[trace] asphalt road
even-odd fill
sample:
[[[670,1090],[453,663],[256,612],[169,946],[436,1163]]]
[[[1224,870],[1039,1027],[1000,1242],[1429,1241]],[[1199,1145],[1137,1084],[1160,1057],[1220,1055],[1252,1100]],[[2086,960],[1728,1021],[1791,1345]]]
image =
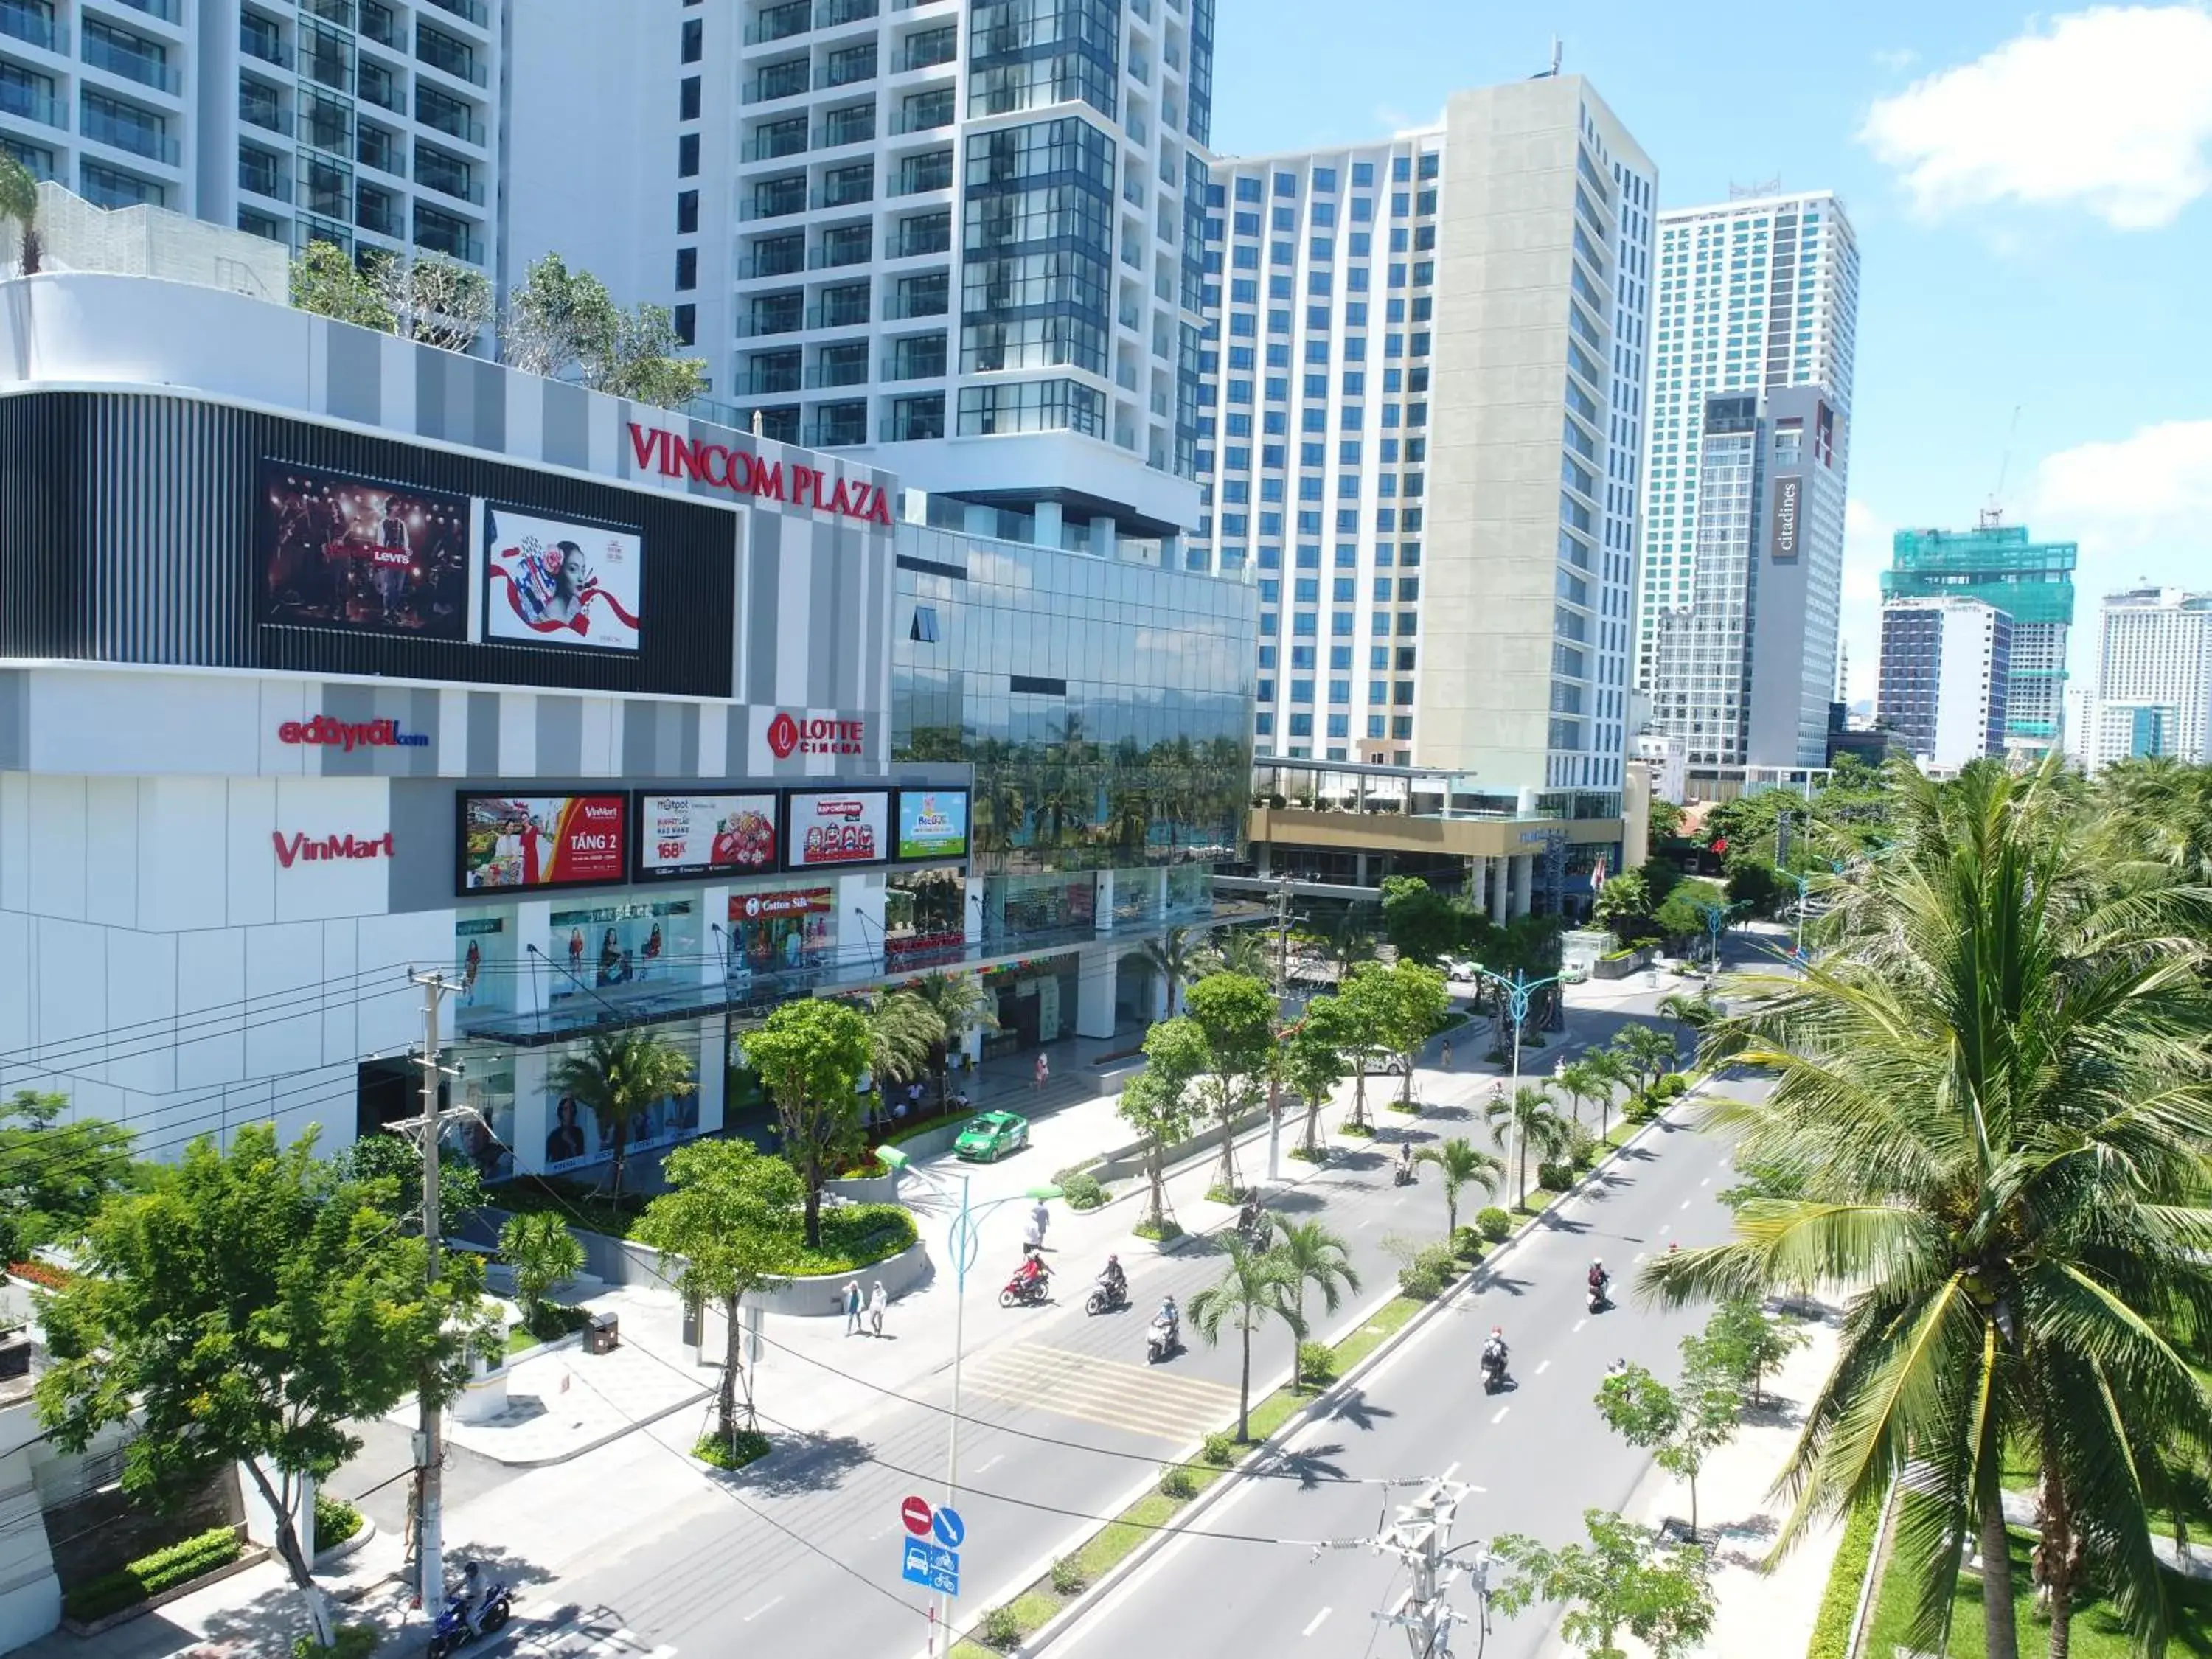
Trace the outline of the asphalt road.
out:
[[[1591,1189],[1555,1213],[1500,1264],[1498,1273],[1385,1360],[1359,1392],[1292,1444],[1295,1456],[1319,1476],[1310,1486],[1284,1480],[1250,1481],[1196,1523],[1206,1531],[1297,1541],[1374,1535],[1386,1493],[1347,1480],[1450,1476],[1476,1488],[1461,1512],[1455,1546],[1511,1531],[1556,1544],[1580,1540],[1584,1509],[1622,1509],[1650,1466],[1648,1454],[1628,1448],[1604,1427],[1591,1402],[1607,1367],[1619,1356],[1672,1377],[1680,1340],[1703,1322],[1701,1310],[1667,1314],[1641,1305],[1624,1283],[1639,1256],[1725,1237],[1727,1215],[1712,1195],[1728,1184],[1726,1148],[1713,1137],[1670,1125],[1649,1136]],[[1360,1550],[1314,1553],[1310,1546],[1189,1537],[1170,1545],[1052,1645],[1053,1656],[1144,1654],[1153,1659],[1248,1652],[1314,1656],[1396,1652],[1404,1637],[1372,1621],[1407,1585],[1395,1561]],[[1537,1652],[1558,1609],[1534,1609],[1514,1622],[1498,1618],[1485,1645],[1467,1628],[1455,1636],[1455,1652],[1517,1659]],[[1474,1362],[1491,1325],[1502,1325],[1512,1346],[1512,1387],[1492,1396],[1482,1393]],[[1580,1285],[1592,1254],[1615,1267],[1618,1307],[1588,1317]],[[1453,1605],[1474,1611],[1464,1588]]]

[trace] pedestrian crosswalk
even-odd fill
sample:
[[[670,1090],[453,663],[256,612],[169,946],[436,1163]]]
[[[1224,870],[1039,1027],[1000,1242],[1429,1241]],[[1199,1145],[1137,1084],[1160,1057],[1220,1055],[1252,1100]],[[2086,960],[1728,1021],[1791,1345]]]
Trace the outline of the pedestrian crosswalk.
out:
[[[1237,1391],[1231,1387],[1182,1375],[1169,1368],[1106,1360],[1094,1355],[1023,1343],[990,1350],[966,1362],[963,1386],[971,1395],[1179,1443],[1222,1426],[1235,1413]]]

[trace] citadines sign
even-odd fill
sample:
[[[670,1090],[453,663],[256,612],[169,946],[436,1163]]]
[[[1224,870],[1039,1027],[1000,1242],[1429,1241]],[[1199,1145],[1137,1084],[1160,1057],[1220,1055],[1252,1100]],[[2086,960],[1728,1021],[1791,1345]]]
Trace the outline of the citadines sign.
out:
[[[1774,562],[1791,562],[1798,557],[1801,523],[1802,476],[1784,474],[1775,479],[1770,550]]]
[[[824,471],[797,464],[766,461],[758,454],[630,422],[629,431],[637,466],[668,477],[696,480],[741,496],[766,500],[889,526],[893,522],[885,490],[879,485],[831,477]]]

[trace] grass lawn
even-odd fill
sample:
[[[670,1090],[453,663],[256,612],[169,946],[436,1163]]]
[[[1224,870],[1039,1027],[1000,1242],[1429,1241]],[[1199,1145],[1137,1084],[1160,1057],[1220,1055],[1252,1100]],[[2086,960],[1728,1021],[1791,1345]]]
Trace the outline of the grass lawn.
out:
[[[1891,1659],[1916,1650],[1903,1640],[1911,1623],[1913,1595],[1906,1576],[1893,1565],[1885,1571],[1863,1651],[1864,1659]],[[2078,1659],[2132,1659],[2136,1650],[2107,1602],[2078,1603],[2071,1627],[2072,1654]],[[2212,1656],[2212,1585],[2169,1577],[2167,1583],[2176,1603],[2177,1631],[2168,1653]],[[1958,1583],[1946,1659],[1984,1659],[1980,1582],[1963,1575]],[[2036,1617],[2028,1565],[2032,1539],[2015,1531],[2011,1546],[2022,1655],[2041,1655],[2048,1640],[2049,1626]]]

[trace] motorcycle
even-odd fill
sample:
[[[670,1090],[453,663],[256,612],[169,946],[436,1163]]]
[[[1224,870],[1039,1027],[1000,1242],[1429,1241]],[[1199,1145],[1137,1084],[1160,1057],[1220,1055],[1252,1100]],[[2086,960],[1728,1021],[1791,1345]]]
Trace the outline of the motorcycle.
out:
[[[1106,1312],[1124,1310],[1130,1305],[1126,1280],[1117,1282],[1109,1280],[1102,1274],[1085,1298],[1085,1313],[1094,1316]]]
[[[1028,1275],[1018,1270],[1000,1291],[999,1297],[1000,1305],[1004,1308],[1044,1304],[1050,1299],[1050,1270],[1041,1267],[1034,1275]]]
[[[1505,1354],[1486,1352],[1481,1358],[1481,1372],[1485,1394],[1495,1393],[1505,1385],[1507,1379],[1507,1359]]]
[[[477,1630],[472,1633],[463,1607],[464,1595],[459,1589],[450,1594],[435,1622],[428,1650],[428,1659],[441,1659],[471,1641],[477,1633],[488,1637],[504,1626],[511,1616],[511,1592],[504,1583],[494,1581],[486,1592],[477,1619]]]
[[[1588,1282],[1587,1287],[1587,1310],[1594,1316],[1611,1306],[1607,1292],[1609,1280],[1602,1277]]]
[[[1178,1327],[1162,1318],[1156,1318],[1148,1328],[1146,1337],[1146,1356],[1148,1364],[1157,1364],[1179,1350],[1181,1346]]]
[[[1400,1162],[1394,1167],[1394,1185],[1399,1187],[1409,1186],[1415,1183],[1416,1175],[1413,1165],[1405,1162]]]

